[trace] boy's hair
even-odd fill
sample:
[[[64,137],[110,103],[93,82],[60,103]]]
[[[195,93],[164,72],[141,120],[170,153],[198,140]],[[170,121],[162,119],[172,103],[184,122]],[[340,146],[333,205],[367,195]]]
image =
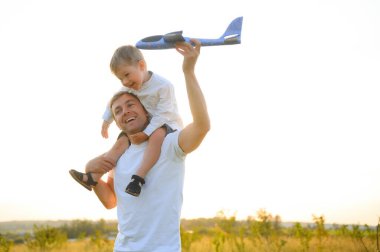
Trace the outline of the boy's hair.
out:
[[[130,45],[127,45],[117,48],[112,57],[110,63],[110,67],[111,71],[115,74],[118,68],[121,64],[135,65],[139,61],[144,59],[143,55],[139,49],[134,46]]]

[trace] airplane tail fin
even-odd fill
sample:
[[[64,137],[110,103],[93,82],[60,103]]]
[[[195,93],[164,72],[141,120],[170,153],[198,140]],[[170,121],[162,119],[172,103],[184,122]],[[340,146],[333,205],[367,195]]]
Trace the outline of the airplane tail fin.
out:
[[[240,44],[241,42],[241,33],[243,17],[238,17],[231,22],[224,33],[220,38],[224,38],[225,42],[225,44]]]

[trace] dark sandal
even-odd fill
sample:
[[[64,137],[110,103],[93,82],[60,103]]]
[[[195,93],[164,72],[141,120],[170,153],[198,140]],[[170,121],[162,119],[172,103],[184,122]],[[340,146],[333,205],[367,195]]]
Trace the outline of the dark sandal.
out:
[[[97,185],[97,182],[93,180],[92,176],[90,172],[88,173],[82,173],[77,171],[73,169],[72,168],[69,172],[70,174],[73,178],[75,180],[80,184],[87,189],[87,190],[92,191],[92,187]],[[83,181],[84,174],[85,175],[87,175],[87,181]]]
[[[136,197],[137,197],[140,195],[141,191],[141,186],[145,184],[145,180],[141,177],[137,175],[133,175],[131,178],[131,181],[126,188],[125,192]]]

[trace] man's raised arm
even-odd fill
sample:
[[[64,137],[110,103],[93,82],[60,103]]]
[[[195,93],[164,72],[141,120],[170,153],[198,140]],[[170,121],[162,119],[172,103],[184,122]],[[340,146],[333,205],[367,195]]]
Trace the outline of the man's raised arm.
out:
[[[196,77],[195,72],[195,65],[199,55],[201,45],[199,41],[195,40],[190,40],[196,45],[194,46],[188,43],[177,43],[176,50],[184,56],[183,66],[182,67],[184,74],[189,104],[192,115],[193,121],[182,130],[179,137],[179,145],[185,153],[189,153],[196,149],[200,145],[210,128],[210,122],[205,99]]]

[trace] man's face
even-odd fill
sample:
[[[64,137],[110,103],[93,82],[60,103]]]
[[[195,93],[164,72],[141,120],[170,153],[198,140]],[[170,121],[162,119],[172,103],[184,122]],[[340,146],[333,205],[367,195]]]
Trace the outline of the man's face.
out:
[[[131,95],[127,94],[122,94],[118,99],[113,102],[112,107],[112,112],[114,116],[117,126],[128,135],[135,134],[139,132],[143,131],[148,123],[148,115],[139,100],[135,97]]]

